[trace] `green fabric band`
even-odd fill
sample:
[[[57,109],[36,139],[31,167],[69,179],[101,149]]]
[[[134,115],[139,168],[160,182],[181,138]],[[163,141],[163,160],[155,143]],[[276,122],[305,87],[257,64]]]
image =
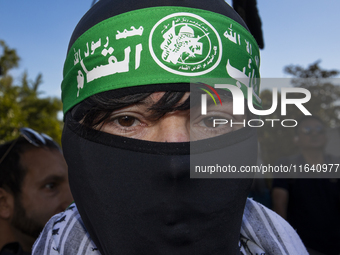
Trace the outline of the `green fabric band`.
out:
[[[253,102],[257,107],[261,105],[258,95],[259,91],[259,84],[254,81],[259,79],[259,49],[255,40],[245,28],[228,17],[208,11],[198,9],[182,7],[153,7],[132,11],[109,18],[94,26],[77,39],[70,49],[64,67],[64,78],[62,84],[62,97],[64,108],[64,113],[83,100],[90,96],[104,91],[142,85],[169,83],[190,83],[190,78],[233,78],[242,82],[241,88],[246,96],[247,86],[253,87]]]

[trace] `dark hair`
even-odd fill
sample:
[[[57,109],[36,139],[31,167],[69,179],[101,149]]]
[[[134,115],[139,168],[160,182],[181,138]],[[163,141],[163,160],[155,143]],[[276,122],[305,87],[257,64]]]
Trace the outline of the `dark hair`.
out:
[[[323,126],[325,126],[325,124],[318,116],[308,115],[304,115],[299,119],[297,121],[297,125],[295,127],[295,134],[298,134],[299,127],[300,127],[302,123],[308,120],[315,120],[319,122]]]
[[[145,104],[145,99],[154,92],[139,93],[118,98],[110,98],[108,94],[104,92],[100,94],[94,95],[84,101],[79,109],[82,113],[75,113],[76,120],[80,120],[82,116],[84,117],[82,120],[82,124],[89,127],[96,127],[105,121],[110,115],[113,111],[135,104]],[[169,112],[180,110],[186,110],[190,108],[190,101],[189,96],[186,101],[178,105],[179,102],[183,97],[186,92],[180,92],[168,91],[162,96],[160,100],[147,109],[153,114],[149,118],[159,119]]]
[[[23,137],[18,138],[8,142],[4,144],[0,145],[0,159],[6,153],[11,146],[13,146],[3,160],[0,165],[0,188],[3,188],[10,192],[16,198],[21,194],[21,190],[23,181],[27,172],[27,170],[25,166],[21,164],[21,155],[27,151],[31,150],[38,147],[31,144]],[[60,150],[53,142],[46,139],[46,145],[41,148],[46,148]]]

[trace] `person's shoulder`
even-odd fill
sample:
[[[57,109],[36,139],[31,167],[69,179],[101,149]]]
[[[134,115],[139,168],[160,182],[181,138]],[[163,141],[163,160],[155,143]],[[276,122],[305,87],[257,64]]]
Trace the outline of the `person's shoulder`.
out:
[[[247,199],[244,211],[241,229],[241,235],[255,243],[269,254],[298,254],[303,255],[308,253],[297,233],[289,224],[289,223],[276,213],[259,203],[251,199]]]
[[[56,255],[63,254],[67,255],[68,254],[72,255],[77,254],[93,255],[100,254],[98,250],[90,238],[88,233],[81,218],[75,203],[73,203],[63,212],[55,215],[48,221],[39,237],[33,245],[32,253],[37,255],[44,254]]]

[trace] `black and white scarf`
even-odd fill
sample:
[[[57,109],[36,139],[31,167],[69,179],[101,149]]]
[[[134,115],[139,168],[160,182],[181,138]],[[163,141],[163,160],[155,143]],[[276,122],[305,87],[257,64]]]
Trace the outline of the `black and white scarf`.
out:
[[[287,222],[274,212],[251,199],[248,199],[244,210],[243,219],[240,236],[240,250],[242,255],[303,255],[308,254],[302,242],[296,232]],[[67,210],[52,217],[46,225],[43,231],[34,244],[32,254],[37,255],[100,255],[100,253],[91,239],[85,227],[75,204],[72,204]]]

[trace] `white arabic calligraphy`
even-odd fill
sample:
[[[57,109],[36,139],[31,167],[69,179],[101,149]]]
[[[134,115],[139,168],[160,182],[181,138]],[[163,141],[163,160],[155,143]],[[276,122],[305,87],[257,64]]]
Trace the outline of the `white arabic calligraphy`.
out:
[[[89,48],[88,41],[86,45],[87,47],[87,52],[84,52],[85,57],[88,57],[89,55]]]
[[[237,44],[237,41],[239,45],[241,45],[240,34],[238,34],[235,32],[233,32],[232,25],[231,23],[230,25],[230,29],[229,27],[227,31],[225,31],[224,35],[227,39],[236,44]]]
[[[78,69],[77,84],[78,91],[77,93],[77,97],[79,97],[79,93],[80,89],[83,89],[84,85],[84,78],[83,73],[79,70]]]
[[[76,53],[75,48],[74,51],[75,52],[74,55],[75,59],[74,60],[74,65],[75,65],[80,62],[78,61],[81,60],[80,51],[79,49]]]
[[[91,47],[91,52],[92,50],[91,55],[93,55],[96,49],[101,46],[101,37],[95,44],[92,40]]]
[[[245,40],[246,44],[246,49],[249,54],[252,55],[252,46],[249,41]]]
[[[236,43],[235,44],[237,43],[236,38],[236,32],[233,33],[232,28],[228,28],[228,29],[229,30],[225,31],[224,36],[232,42]],[[230,30],[230,32],[227,31]]]
[[[255,83],[254,85],[254,79],[256,83],[255,70],[253,69],[251,73],[250,71],[248,77],[245,73],[245,68],[244,66],[243,71],[241,71],[231,65],[229,59],[228,59],[226,67],[227,72],[231,78],[235,79],[235,80],[239,81],[249,87],[253,87],[257,88],[257,84]],[[253,90],[253,94],[259,103],[262,100],[256,95],[255,90]],[[239,88],[239,86],[241,84],[238,84],[236,83]]]
[[[131,26],[130,29],[131,29],[130,31],[126,29],[125,28],[123,32],[121,32],[117,30],[116,39],[116,40],[129,37],[139,35],[140,37],[143,33],[144,28],[141,26],[137,29],[133,26]]]
[[[141,54],[142,48],[142,44],[138,44],[139,45],[136,45],[135,60],[135,69],[136,69],[140,66]]]
[[[83,62],[84,61],[81,61],[81,65],[86,75],[87,82],[90,82],[101,77],[111,75],[117,73],[129,72],[129,65],[131,49],[129,45],[128,47],[124,49],[124,52],[125,56],[123,61],[118,61],[116,57],[114,56],[110,56],[108,60],[108,64],[95,67],[92,70],[88,71],[85,66]]]
[[[103,49],[101,53],[103,56],[106,56],[109,52],[110,56],[113,52],[115,50],[111,47],[107,50],[108,49]]]
[[[108,46],[109,42],[109,37],[107,35],[106,39],[107,41],[104,46],[106,48]]]

